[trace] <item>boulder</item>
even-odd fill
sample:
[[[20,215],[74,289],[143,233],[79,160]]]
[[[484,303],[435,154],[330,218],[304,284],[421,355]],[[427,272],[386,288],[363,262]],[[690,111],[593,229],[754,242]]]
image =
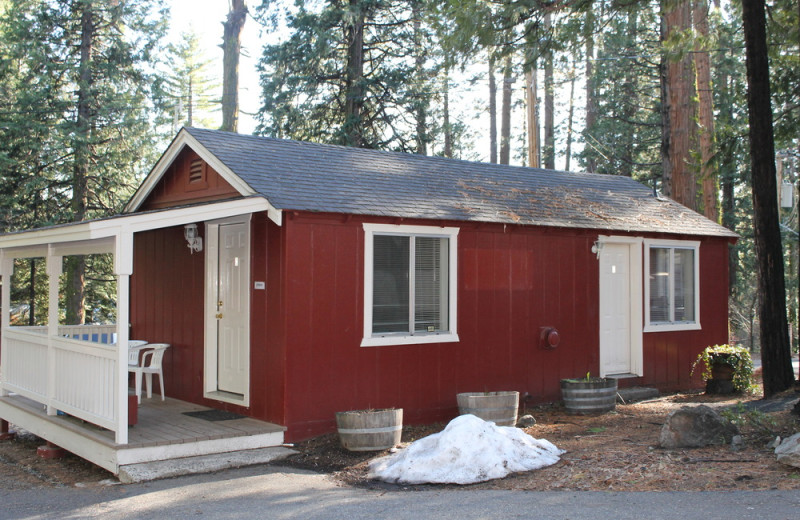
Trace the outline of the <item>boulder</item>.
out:
[[[800,432],[784,440],[775,448],[775,452],[778,462],[787,465],[800,468]]]
[[[660,434],[660,447],[665,448],[689,448],[702,447],[714,444],[729,444],[739,432],[738,428],[729,421],[725,419],[713,409],[705,405],[701,405],[694,407],[685,406],[669,414]]]

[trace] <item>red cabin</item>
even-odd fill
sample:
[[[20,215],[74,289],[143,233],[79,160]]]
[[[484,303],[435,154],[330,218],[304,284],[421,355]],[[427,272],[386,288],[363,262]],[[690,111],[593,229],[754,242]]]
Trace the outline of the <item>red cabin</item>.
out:
[[[296,441],[334,430],[334,412],[353,409],[403,407],[406,424],[445,420],[455,417],[457,392],[518,390],[531,403],[559,401],[559,379],[591,374],[618,378],[620,386],[650,386],[666,391],[698,387],[700,380],[690,378],[691,363],[705,346],[728,342],[728,247],[737,235],[627,177],[561,172],[307,143],[188,128],[181,130],[119,217],[50,231],[40,230],[0,237],[3,263],[24,254],[97,243],[115,254],[122,287],[118,320],[131,326],[117,328],[117,336],[170,344],[163,363],[168,398],[235,413],[285,428],[285,440]],[[20,384],[7,382],[6,358],[0,389],[15,393]],[[7,317],[3,323],[3,355],[9,342]],[[125,404],[120,397],[113,416],[117,425]],[[0,396],[0,417],[7,418],[9,406]],[[124,370],[118,368],[117,394],[122,393]]]

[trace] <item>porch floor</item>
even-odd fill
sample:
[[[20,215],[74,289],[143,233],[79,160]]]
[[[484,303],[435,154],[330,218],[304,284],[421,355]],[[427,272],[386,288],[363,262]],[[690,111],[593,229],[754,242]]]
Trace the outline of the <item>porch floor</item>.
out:
[[[14,394],[0,398],[0,417],[118,475],[120,467],[125,465],[282,445],[285,427],[251,418],[213,421],[188,416],[183,413],[211,409],[207,407],[169,398],[162,402],[160,397],[143,398],[138,410],[138,423],[128,429],[129,441],[126,445],[115,444],[114,432],[69,416],[48,416],[42,404]]]

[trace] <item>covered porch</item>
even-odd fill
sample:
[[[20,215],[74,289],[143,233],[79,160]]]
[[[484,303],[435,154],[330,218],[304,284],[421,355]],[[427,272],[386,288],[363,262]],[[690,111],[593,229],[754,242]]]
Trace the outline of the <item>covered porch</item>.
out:
[[[274,210],[264,198],[250,197],[241,199],[124,215],[112,218],[10,234],[0,237],[0,276],[3,280],[0,343],[0,419],[12,423],[115,473],[124,465],[138,462],[279,445],[283,442],[283,427],[247,418],[213,423],[184,416],[184,412],[205,407],[171,399],[162,404],[159,398],[143,399],[139,412],[139,423],[131,429],[128,424],[129,403],[128,344],[130,339],[154,340],[150,338],[130,338],[131,276],[133,272],[134,233],[262,212],[273,214]],[[113,259],[113,275],[116,287],[115,309],[116,323],[104,325],[65,325],[60,323],[59,304],[59,281],[65,256],[109,254]],[[46,266],[48,303],[46,325],[32,326],[11,326],[11,282],[16,259],[43,258]]]

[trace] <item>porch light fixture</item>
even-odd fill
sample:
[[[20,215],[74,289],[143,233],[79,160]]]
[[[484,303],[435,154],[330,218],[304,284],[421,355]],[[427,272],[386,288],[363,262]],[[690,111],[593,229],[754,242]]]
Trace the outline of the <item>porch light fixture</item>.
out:
[[[591,247],[591,252],[596,254],[598,259],[599,259],[603,248],[604,243],[598,240],[594,242],[592,248]]]
[[[190,253],[199,252],[203,250],[203,242],[202,238],[198,235],[198,228],[196,224],[192,223],[184,226],[184,236],[187,242],[187,244],[190,250]]]

